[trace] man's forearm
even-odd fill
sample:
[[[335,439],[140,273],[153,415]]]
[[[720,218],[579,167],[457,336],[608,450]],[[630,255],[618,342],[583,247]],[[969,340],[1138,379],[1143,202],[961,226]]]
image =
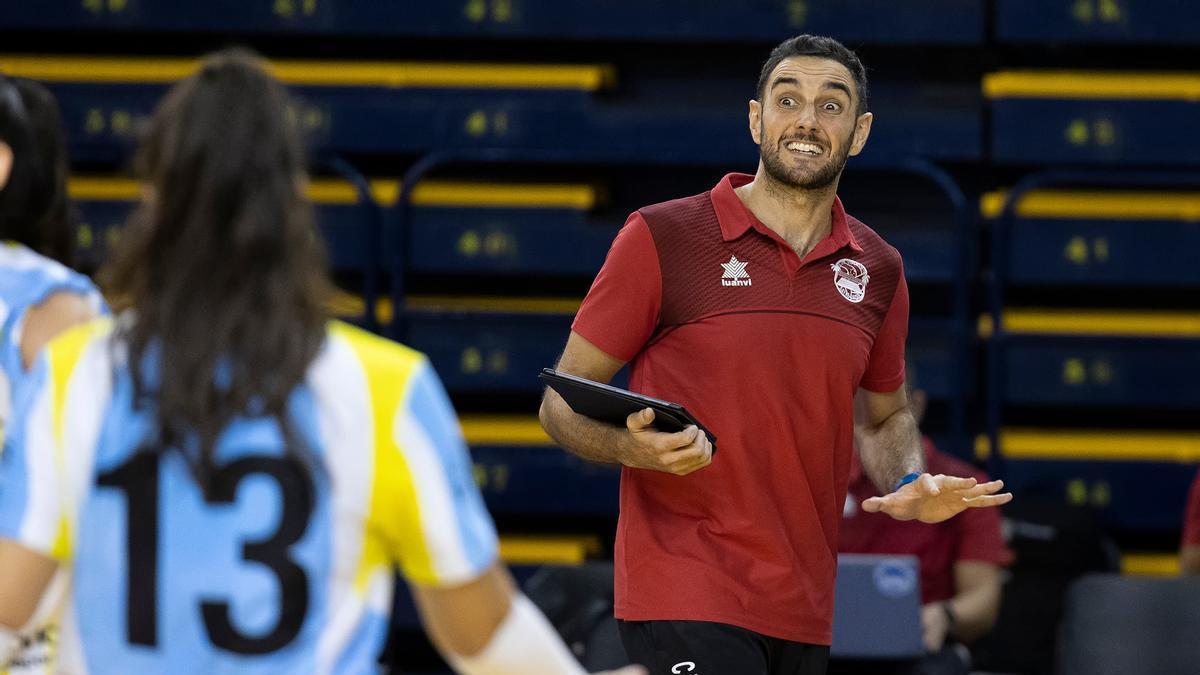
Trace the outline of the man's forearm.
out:
[[[548,388],[539,411],[539,416],[542,426],[555,442],[565,449],[585,460],[606,463],[620,463],[619,454],[622,444],[626,442],[629,433],[627,429],[613,426],[575,413],[558,394]]]
[[[888,493],[899,479],[910,473],[922,473],[925,468],[924,455],[917,425],[909,409],[905,407],[897,411],[875,426],[862,425],[856,428],[856,433],[861,462],[866,473],[882,494]]]
[[[989,589],[975,589],[957,595],[947,602],[955,618],[953,636],[960,641],[969,644],[990,631],[994,625],[997,617],[999,600],[997,592],[993,594]]]
[[[978,561],[961,561],[955,564],[956,594],[947,602],[955,620],[953,636],[960,641],[970,643],[989,632],[995,624],[998,615],[1001,598],[1001,572],[998,566]]]

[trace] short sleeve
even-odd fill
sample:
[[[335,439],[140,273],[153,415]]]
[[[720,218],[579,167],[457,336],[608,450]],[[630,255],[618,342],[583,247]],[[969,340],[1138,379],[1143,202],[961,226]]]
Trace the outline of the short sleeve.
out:
[[[44,351],[22,386],[17,388],[9,426],[5,430],[4,448],[0,458],[0,537],[12,540],[30,549],[49,556],[55,556],[57,539],[63,532],[62,484],[56,464],[52,420],[52,379],[48,376],[49,362]]]
[[[421,360],[395,418],[394,435],[405,461],[408,481],[416,502],[416,529],[396,544],[396,557],[406,577],[415,583],[437,586],[462,584],[476,578],[494,564],[498,557],[498,541],[495,528],[473,478],[472,463],[455,413],[440,381],[427,361]]]
[[[876,337],[870,353],[868,365],[860,384],[861,388],[880,393],[894,392],[903,385],[905,378],[905,347],[908,331],[909,297],[902,266],[899,279],[887,314]]]
[[[661,305],[661,272],[656,248],[647,224],[641,214],[634,212],[614,240],[603,266],[595,279],[574,320],[572,330],[612,357],[627,362],[636,356],[653,334],[658,322]]]
[[[1185,517],[1183,535],[1183,544],[1187,546],[1200,546],[1200,471],[1198,471],[1195,479],[1192,484]]]

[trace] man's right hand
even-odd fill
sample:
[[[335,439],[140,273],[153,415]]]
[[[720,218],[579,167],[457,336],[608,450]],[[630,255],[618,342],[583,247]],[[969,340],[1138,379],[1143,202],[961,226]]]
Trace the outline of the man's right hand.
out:
[[[683,476],[708,466],[712,461],[712,447],[706,435],[692,424],[678,433],[659,432],[653,425],[655,414],[652,408],[645,408],[628,416],[626,422],[628,432],[627,441],[618,449],[617,458],[622,465],[634,468],[653,470]]]

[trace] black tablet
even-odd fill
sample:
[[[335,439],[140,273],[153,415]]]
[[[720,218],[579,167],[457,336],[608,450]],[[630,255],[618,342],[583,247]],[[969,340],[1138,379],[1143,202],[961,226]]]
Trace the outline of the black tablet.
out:
[[[628,415],[648,407],[655,411],[654,426],[661,431],[673,433],[680,431],[690,425],[695,425],[708,437],[715,455],[717,442],[715,435],[711,432],[681,405],[646,396],[615,387],[545,368],[539,376],[543,383],[552,388],[564,399],[575,413],[624,428]]]

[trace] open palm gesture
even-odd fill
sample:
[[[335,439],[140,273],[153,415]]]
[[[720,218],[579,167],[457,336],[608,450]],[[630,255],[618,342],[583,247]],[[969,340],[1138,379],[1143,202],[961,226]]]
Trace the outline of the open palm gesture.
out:
[[[926,473],[889,495],[869,498],[862,503],[863,510],[869,512],[883,512],[898,520],[917,520],[927,523],[941,522],[954,516],[968,508],[992,507],[1008,503],[1013,497],[1011,493],[996,494],[1003,486],[1003,481],[997,480],[981,484],[973,477],[966,478]]]

